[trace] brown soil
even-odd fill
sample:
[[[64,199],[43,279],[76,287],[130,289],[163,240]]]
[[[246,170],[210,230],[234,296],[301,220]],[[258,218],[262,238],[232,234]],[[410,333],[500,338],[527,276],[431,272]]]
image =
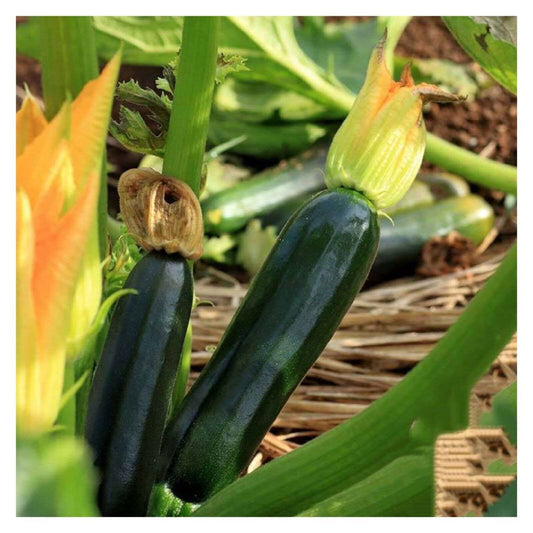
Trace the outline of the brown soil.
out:
[[[500,86],[495,84],[485,90],[474,100],[452,105],[432,105],[425,117],[427,129],[445,139],[478,153],[484,150],[487,157],[516,166],[517,158],[516,142],[517,134],[517,98]],[[471,63],[472,61],[457,43],[448,30],[440,17],[414,17],[406,28],[398,44],[397,54],[407,57],[447,59],[459,63]]]

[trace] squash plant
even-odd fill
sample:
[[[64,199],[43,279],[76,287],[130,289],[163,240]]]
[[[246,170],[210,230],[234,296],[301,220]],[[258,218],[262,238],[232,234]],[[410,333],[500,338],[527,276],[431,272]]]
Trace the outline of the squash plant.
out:
[[[510,192],[516,192],[516,170],[484,161],[425,133],[421,107],[425,100],[456,101],[458,99],[428,84],[415,85],[408,67],[396,83],[386,67],[385,40],[373,50],[364,85],[352,107],[353,94],[334,76],[328,76],[297,45],[290,20],[284,17],[186,17],[175,75],[166,76],[168,97],[152,99],[151,110],[164,129],[158,140],[148,136],[163,158],[162,174],[141,169],[124,173],[118,188],[121,190],[121,208],[132,237],[149,251],[136,262],[125,247],[123,264],[137,263],[118,275],[125,280],[124,289],[113,292],[98,313],[93,313],[90,331],[106,338],[101,351],[93,335],[75,345],[86,372],[73,385],[66,380],[63,412],[71,432],[81,424],[98,476],[98,509],[104,516],[426,516],[433,513],[433,443],[441,433],[465,428],[470,390],[516,331],[516,244],[495,273],[433,350],[407,377],[362,413],[292,452],[237,480],[274,418],[329,340],[365,280],[379,248],[378,212],[397,202],[409,188],[427,151],[440,161],[459,161],[466,177]],[[192,261],[199,256],[204,234],[197,197],[202,189],[203,162],[218,66],[270,82],[272,68],[280,85],[339,118],[348,113],[327,155],[325,190],[305,202],[286,224],[209,363],[191,390],[182,400],[190,356],[190,311],[193,304]],[[57,378],[40,427],[35,425],[26,410],[37,406],[18,370],[36,354],[38,345],[25,338],[26,315],[18,316],[23,359],[17,360],[17,384],[20,385],[21,413],[18,412],[22,472],[55,456],[63,435],[45,434],[59,421],[61,382]],[[31,275],[32,233],[28,231],[33,206],[21,191],[18,209],[17,297],[30,317],[32,298],[21,283]],[[102,85],[101,113],[95,113],[100,142],[89,162],[73,168],[100,173],[104,126],[109,114],[109,84],[116,79],[118,55],[97,80],[85,86],[78,100],[86,105]],[[68,280],[71,303],[82,255],[80,248],[90,238],[90,213],[97,213],[96,186],[81,229],[65,227],[74,266]],[[20,514],[46,513],[94,514],[94,501],[78,507],[42,505],[43,490],[21,490]],[[140,116],[124,112],[115,133],[123,136],[146,127]],[[64,407],[90,383],[89,401],[73,402],[84,414],[65,412]],[[216,56],[219,45],[227,52],[253,50],[245,64],[235,56]],[[61,375],[67,349],[63,341],[54,362]],[[61,123],[62,110],[49,126],[39,117],[40,128],[47,128]],[[72,453],[76,473],[88,468]],[[64,45],[76,41],[76,32],[66,32]],[[36,441],[27,440],[26,427],[37,431]],[[120,298],[108,324],[105,313]],[[60,205],[65,193],[50,195]],[[72,117],[87,125],[81,111]]]

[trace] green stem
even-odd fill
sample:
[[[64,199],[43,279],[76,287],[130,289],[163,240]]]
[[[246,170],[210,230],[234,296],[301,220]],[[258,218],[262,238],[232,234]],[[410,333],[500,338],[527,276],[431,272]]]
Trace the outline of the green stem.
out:
[[[73,397],[69,399],[61,409],[58,415],[57,421],[57,425],[62,426],[66,433],[74,435],[76,432],[76,400],[74,395]],[[63,395],[75,384],[76,380],[74,365],[68,362],[65,366],[64,372]]]
[[[516,330],[517,310],[516,244],[494,274],[436,346],[401,382],[357,416],[318,437],[291,453],[275,460],[237,481],[208,500],[195,514],[199,516],[292,516],[312,507],[372,475],[399,457],[412,453],[421,446],[431,446],[439,434],[464,429],[468,422],[468,410],[471,388],[487,370],[491,363],[506,345]]]
[[[189,374],[192,350],[192,322],[189,322],[184,343],[177,377],[175,383],[172,395],[170,417],[172,417],[174,411],[184,398]]]
[[[200,191],[203,161],[215,81],[219,26],[219,17],[185,17],[183,30],[182,47],[176,74],[176,82],[163,163],[163,174],[176,177],[188,184],[198,197]]]
[[[497,162],[480,156],[446,141],[428,132],[427,137],[425,159],[432,163],[464,177],[472,182],[485,187],[499,190],[516,195],[517,189],[517,171],[516,167]]]
[[[95,37],[91,17],[86,17],[64,16],[66,17],[38,17],[40,38],[43,94],[45,103],[45,112],[48,119],[53,118],[67,99],[74,99],[80,92],[85,84],[98,76],[99,72]],[[101,181],[98,202],[98,233],[100,256],[102,260],[106,256],[107,242],[106,222],[107,212],[107,185],[106,158],[104,153],[102,161]]]
[[[107,225],[107,230],[109,234],[112,247],[120,236],[124,233],[123,228],[124,224],[114,218],[110,215],[107,215],[106,219]]]
[[[175,177],[188,184],[197,196],[201,194],[202,174],[215,80],[218,49],[218,39],[220,24],[220,17],[184,17],[182,44],[176,75],[176,82],[163,163],[163,174]],[[192,333],[192,325],[189,321],[186,339],[183,347],[181,360],[172,399],[172,410],[176,407],[184,396],[190,368]]]
[[[377,21],[379,36],[383,35],[384,31],[387,30],[387,39],[385,45],[385,57],[387,66],[392,73],[394,69],[394,52],[397,44],[405,28],[412,18],[411,16],[378,16]]]
[[[98,76],[98,67],[96,47],[93,28],[89,17],[39,17],[43,94],[45,102],[45,109],[46,115],[49,120],[54,117],[66,99],[76,97],[87,82]]]

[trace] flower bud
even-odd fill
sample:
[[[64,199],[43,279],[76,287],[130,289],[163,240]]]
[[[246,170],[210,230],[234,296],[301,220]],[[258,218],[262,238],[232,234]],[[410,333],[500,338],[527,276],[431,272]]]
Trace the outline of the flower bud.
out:
[[[410,70],[410,65],[406,65],[399,81],[394,81],[386,65],[384,50],[386,34],[372,53],[365,82],[349,114],[335,135],[328,154],[325,181],[328,188],[344,187],[356,190],[364,194],[379,209],[394,205],[402,198],[412,183],[421,165],[425,147],[426,132],[422,114],[423,103],[431,101],[450,102],[464,100],[464,98],[447,93],[435,86],[424,83],[415,85]]]

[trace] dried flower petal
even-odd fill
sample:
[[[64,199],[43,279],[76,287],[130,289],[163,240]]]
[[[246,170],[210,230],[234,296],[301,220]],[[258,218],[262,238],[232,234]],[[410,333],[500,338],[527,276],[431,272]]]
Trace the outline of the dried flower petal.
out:
[[[198,199],[190,187],[182,181],[161,174],[150,168],[130,169],[121,175],[118,187],[121,213],[131,235],[147,250],[164,250],[168,253],[179,253],[187,259],[197,259],[202,255],[203,241],[203,222],[201,209]]]

